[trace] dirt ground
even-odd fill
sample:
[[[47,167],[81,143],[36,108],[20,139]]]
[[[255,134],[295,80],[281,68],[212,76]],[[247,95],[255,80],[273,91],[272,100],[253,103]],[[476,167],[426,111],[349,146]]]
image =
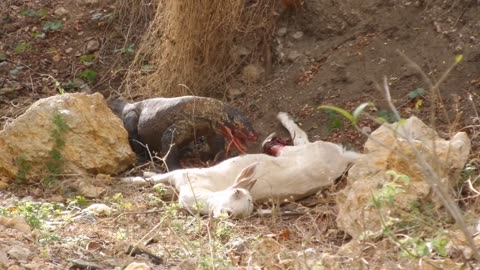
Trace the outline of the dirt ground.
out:
[[[473,136],[478,119],[480,84],[480,5],[475,1],[466,0],[452,1],[387,1],[383,0],[351,1],[305,0],[301,8],[288,10],[281,14],[273,40],[273,69],[260,83],[248,84],[241,81],[226,89],[226,93],[236,89],[232,102],[249,114],[261,139],[273,131],[282,132],[274,116],[281,111],[290,112],[311,138],[339,142],[361,151],[365,138],[341,117],[318,109],[320,105],[333,105],[350,110],[365,102],[373,102],[377,107],[368,111],[371,116],[392,117],[383,93],[383,79],[387,78],[393,101],[404,117],[414,114],[430,123],[431,112],[435,108],[437,129],[444,132],[464,130]],[[64,91],[100,92],[107,96],[118,91],[129,63],[133,58],[135,46],[125,42],[125,33],[110,23],[114,13],[114,2],[103,0],[73,0],[33,1],[9,0],[0,2],[0,126],[21,114],[33,101]],[[66,269],[72,265],[72,260],[80,259],[98,264],[102,270],[124,265],[134,259],[123,252],[124,246],[133,241],[143,242],[142,236],[162,222],[165,211],[147,189],[131,190],[111,186],[105,196],[110,198],[122,191],[123,197],[113,202],[120,209],[134,209],[137,214],[125,213],[105,219],[83,219],[72,223],[64,221],[55,232],[65,240],[45,245],[39,244],[36,230],[28,237],[10,230],[0,234],[0,246],[23,245],[33,253],[30,266],[19,263],[19,269]],[[291,255],[292,250],[313,248],[318,252],[333,252],[349,238],[334,226],[335,209],[332,197],[326,195],[315,197],[305,203],[311,211],[306,215],[295,215],[279,218],[257,218],[232,225],[224,220],[218,224],[245,234],[255,232],[281,242],[280,250]],[[181,238],[181,243],[197,243],[196,251],[205,252],[201,246],[210,235],[204,231],[187,232],[173,230],[175,218],[166,228],[170,228],[154,249],[165,258],[164,263],[152,269],[167,269],[188,263],[188,249],[168,240]],[[49,201],[65,202],[66,198],[49,192],[47,197],[41,187],[0,190],[0,207],[7,207],[17,198],[29,195]],[[456,55],[463,55],[463,60],[448,76],[439,88],[443,102],[434,102],[429,92],[429,84],[398,51],[412,59],[435,84],[455,61]],[[366,118],[359,123],[365,131],[373,130],[378,126]],[[179,214],[178,219],[191,224],[196,222],[186,215]],[[478,138],[472,137],[475,157],[479,146]],[[251,147],[250,151],[260,151],[258,144]],[[150,258],[143,256],[140,261],[152,262]],[[241,256],[233,256],[231,260],[242,260]],[[67,209],[73,213],[79,209]]]

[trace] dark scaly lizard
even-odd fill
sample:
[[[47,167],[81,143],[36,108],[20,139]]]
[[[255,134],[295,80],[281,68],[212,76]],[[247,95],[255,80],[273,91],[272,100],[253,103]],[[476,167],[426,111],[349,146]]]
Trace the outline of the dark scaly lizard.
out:
[[[246,148],[245,144],[246,140],[255,141],[257,137],[248,118],[238,109],[217,99],[193,96],[184,96],[171,98],[153,98],[133,103],[129,103],[123,99],[110,100],[109,105],[117,116],[121,118],[129,135],[130,143],[134,151],[139,155],[144,155],[146,150],[142,144],[148,145],[148,150],[158,152],[162,158],[168,152],[166,163],[169,170],[173,170],[181,168],[179,160],[179,150],[193,141],[196,137],[205,136],[211,151],[215,154],[223,151],[224,143],[223,136],[228,140],[227,154],[233,143],[241,152],[245,152]]]

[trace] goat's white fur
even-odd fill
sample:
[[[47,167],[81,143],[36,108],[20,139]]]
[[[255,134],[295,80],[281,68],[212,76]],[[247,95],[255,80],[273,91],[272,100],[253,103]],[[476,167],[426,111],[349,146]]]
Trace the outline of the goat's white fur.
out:
[[[344,173],[350,163],[360,156],[357,152],[347,151],[340,145],[322,141],[309,142],[307,134],[297,126],[287,113],[279,113],[277,117],[290,134],[293,140],[294,146],[284,146],[277,157],[261,154],[248,154],[228,159],[214,166],[207,168],[194,168],[177,170],[164,174],[157,174],[145,179],[140,178],[126,179],[122,181],[130,183],[152,182],[172,185],[178,190],[180,204],[190,210],[206,214],[213,213],[214,217],[224,212],[236,217],[249,215],[253,210],[253,201],[278,200],[290,199],[295,200],[314,194],[322,188],[330,185]]]

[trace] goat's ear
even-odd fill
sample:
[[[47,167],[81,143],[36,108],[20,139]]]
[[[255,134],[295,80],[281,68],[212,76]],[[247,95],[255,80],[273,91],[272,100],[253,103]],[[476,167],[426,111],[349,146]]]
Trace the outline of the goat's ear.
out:
[[[241,188],[246,190],[251,191],[257,180],[252,178],[246,178],[239,181],[232,186],[234,188]]]
[[[251,190],[256,182],[256,179],[254,179],[254,175],[257,167],[259,163],[257,162],[256,162],[243,169],[239,175],[237,177],[233,186],[233,188],[242,188],[251,191]]]

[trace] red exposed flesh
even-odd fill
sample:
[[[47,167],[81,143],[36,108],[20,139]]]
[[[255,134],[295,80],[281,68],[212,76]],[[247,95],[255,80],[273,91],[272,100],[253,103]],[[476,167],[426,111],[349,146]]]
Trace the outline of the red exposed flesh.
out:
[[[240,139],[236,138],[231,131],[231,129],[225,126],[223,128],[223,132],[225,136],[229,142],[226,149],[226,153],[228,154],[232,145],[233,144],[242,154],[246,154],[246,146],[243,145]]]

